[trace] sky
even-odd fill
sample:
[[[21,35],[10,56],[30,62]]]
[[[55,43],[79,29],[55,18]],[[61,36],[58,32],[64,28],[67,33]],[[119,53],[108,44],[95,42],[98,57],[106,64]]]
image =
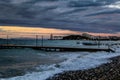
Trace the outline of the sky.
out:
[[[0,26],[0,38],[5,38],[9,37],[9,39],[12,38],[36,38],[36,34],[40,39],[43,35],[44,38],[50,38],[51,34],[54,36],[64,36],[74,34],[76,35],[77,34],[81,35],[79,34],[83,33],[78,31],[64,30],[60,29],[48,28],[32,27],[28,27],[14,26]]]
[[[6,26],[17,26],[35,28],[35,27],[40,28],[53,28],[57,29],[70,30],[82,32],[99,33],[115,34],[119,34],[120,32],[120,1],[118,0],[0,0],[0,25],[2,28]],[[1,27],[0,30],[2,33]]]
[[[48,28],[33,27],[25,27],[21,26],[23,27],[19,26],[0,26],[0,38],[5,38],[9,37],[9,39],[12,38],[10,39],[15,38],[36,38],[36,34],[37,35],[39,39],[40,38],[43,36],[45,38],[49,38],[52,36],[50,35],[56,36],[60,36],[75,35],[81,35],[85,33],[95,36],[107,36],[105,37],[110,36],[120,36],[120,33],[113,34],[109,33],[98,33],[84,32],[77,31],[67,30],[60,29]]]

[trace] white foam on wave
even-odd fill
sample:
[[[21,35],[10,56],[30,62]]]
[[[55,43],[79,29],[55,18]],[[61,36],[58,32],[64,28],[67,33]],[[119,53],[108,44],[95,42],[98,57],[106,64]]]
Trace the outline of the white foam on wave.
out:
[[[59,58],[63,58],[66,59],[62,62],[57,64],[47,65],[41,65],[35,69],[39,70],[39,72],[27,73],[27,74],[23,76],[19,76],[11,78],[5,79],[0,79],[1,80],[46,80],[48,78],[53,76],[58,73],[62,73],[63,71],[76,70],[82,70],[87,69],[94,68],[102,64],[110,62],[110,61],[111,60],[107,59],[113,57],[118,56],[120,55],[120,49],[118,47],[118,50],[119,52],[115,53],[100,52],[92,53],[86,52],[82,52],[66,53],[61,53],[57,54],[59,55]]]

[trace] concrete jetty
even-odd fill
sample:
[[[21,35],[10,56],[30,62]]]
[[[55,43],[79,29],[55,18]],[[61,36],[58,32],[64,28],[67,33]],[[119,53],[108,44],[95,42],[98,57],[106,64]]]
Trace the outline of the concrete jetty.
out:
[[[111,52],[115,52],[113,49],[109,48],[96,48],[82,47],[68,47],[64,46],[66,47],[62,46],[40,46],[26,45],[0,45],[0,49],[8,49],[21,48],[30,48],[38,50],[49,51],[61,51],[59,52],[66,51],[84,51],[93,52],[102,51]]]

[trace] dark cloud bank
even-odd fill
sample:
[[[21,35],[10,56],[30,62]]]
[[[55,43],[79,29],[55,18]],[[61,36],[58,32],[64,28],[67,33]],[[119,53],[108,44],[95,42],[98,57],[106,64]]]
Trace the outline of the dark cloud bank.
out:
[[[113,33],[120,32],[120,10],[115,8],[109,8],[104,6],[109,5],[116,3],[114,2],[118,0],[0,0],[0,25],[10,25],[21,26],[42,27],[64,29],[75,30],[79,31],[92,32],[96,32]]]

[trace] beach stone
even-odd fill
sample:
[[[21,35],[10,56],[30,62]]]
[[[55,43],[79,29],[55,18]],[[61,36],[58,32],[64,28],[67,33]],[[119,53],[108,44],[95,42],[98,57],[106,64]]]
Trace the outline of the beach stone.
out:
[[[110,57],[111,62],[109,63],[104,64],[98,67],[86,70],[71,71],[63,72],[64,73],[55,74],[58,75],[51,78],[46,79],[49,80],[120,80],[120,56],[117,57],[111,58]]]

